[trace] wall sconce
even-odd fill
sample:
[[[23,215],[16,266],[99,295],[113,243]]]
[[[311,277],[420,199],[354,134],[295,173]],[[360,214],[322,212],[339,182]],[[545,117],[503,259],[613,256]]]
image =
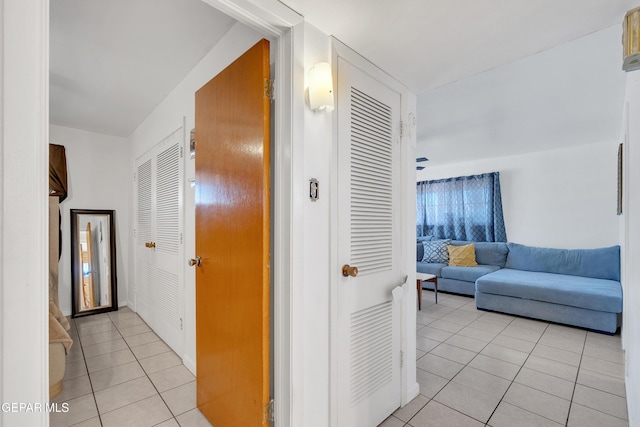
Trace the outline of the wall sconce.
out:
[[[330,64],[324,62],[320,62],[311,68],[308,73],[308,89],[309,105],[312,111],[316,112],[321,110],[330,111],[334,109],[332,72]]]
[[[627,12],[627,13],[623,22],[623,56],[624,60],[622,69],[625,71],[630,71],[640,69],[640,7],[638,7]]]

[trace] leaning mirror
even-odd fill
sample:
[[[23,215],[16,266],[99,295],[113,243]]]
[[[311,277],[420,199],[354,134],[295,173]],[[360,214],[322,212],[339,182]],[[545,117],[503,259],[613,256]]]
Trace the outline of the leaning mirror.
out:
[[[72,276],[72,317],[77,317],[104,312],[117,310],[116,257],[115,247],[114,210],[91,210],[71,209],[71,248],[72,256],[71,260]]]

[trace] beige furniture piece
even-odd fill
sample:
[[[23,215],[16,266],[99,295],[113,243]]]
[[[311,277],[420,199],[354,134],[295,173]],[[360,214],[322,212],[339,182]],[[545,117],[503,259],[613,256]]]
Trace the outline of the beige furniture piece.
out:
[[[422,293],[422,282],[425,281],[434,283],[435,302],[437,305],[437,296],[438,288],[437,277],[436,275],[416,272],[417,286],[418,308],[421,311]]]
[[[68,321],[58,308],[58,268],[60,249],[60,216],[59,205],[67,196],[67,177],[65,148],[61,145],[49,144],[49,263],[50,267],[49,282],[49,384],[50,399],[56,397],[62,390],[62,381],[65,371],[66,356],[72,344],[72,340],[66,331],[70,328]]]
[[[71,328],[69,322],[52,300],[50,300],[49,305],[49,385],[50,399],[56,397],[62,390],[62,382],[65,371],[66,356],[73,343],[67,331]]]

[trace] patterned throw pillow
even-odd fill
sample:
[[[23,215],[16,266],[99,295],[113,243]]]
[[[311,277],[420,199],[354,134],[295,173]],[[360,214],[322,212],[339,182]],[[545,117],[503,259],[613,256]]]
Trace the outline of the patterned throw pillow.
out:
[[[475,248],[473,244],[469,244],[462,246],[455,246],[451,245],[447,246],[449,257],[449,266],[457,266],[470,267],[478,265],[476,261],[475,254]]]
[[[423,257],[422,262],[433,263],[442,263],[446,264],[449,260],[449,256],[447,248],[451,241],[450,239],[443,240],[423,241],[424,253]]]

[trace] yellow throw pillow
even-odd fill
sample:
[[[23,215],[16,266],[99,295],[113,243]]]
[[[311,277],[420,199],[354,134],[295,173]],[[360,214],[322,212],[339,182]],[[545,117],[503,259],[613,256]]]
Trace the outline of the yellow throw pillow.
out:
[[[449,266],[463,266],[470,267],[478,265],[475,258],[475,249],[473,244],[470,244],[462,246],[456,246],[448,245],[447,247],[449,255]]]

